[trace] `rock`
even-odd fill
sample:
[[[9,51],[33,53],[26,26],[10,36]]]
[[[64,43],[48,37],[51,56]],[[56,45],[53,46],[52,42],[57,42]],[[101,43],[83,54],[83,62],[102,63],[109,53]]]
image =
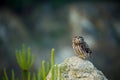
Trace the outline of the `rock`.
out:
[[[58,69],[60,73],[61,76],[58,75],[56,79],[55,77],[55,80],[108,80],[101,71],[94,67],[94,66],[90,61],[81,59],[82,58],[75,57],[71,57],[67,59],[62,63],[58,65],[61,66],[61,69],[62,70]],[[50,71],[47,77],[47,80],[51,80],[51,71]],[[60,76],[61,78],[62,79],[59,78]]]

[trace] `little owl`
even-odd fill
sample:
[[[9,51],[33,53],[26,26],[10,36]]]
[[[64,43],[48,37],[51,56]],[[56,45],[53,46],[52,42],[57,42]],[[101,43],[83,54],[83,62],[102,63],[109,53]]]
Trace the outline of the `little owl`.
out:
[[[89,45],[85,42],[83,37],[79,36],[75,36],[72,41],[72,45],[74,50],[76,54],[79,58],[85,59],[89,57],[90,57],[92,52],[88,46]]]

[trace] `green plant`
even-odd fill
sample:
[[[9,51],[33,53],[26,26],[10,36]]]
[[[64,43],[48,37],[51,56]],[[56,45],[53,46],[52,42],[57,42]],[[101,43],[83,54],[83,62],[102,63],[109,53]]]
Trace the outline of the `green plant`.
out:
[[[9,80],[6,72],[6,68],[4,68],[3,73],[4,71],[4,75],[3,80]],[[12,75],[11,80],[15,80],[14,70],[12,68],[11,75],[12,73],[11,77]]]
[[[31,73],[30,70],[31,66],[32,67],[34,61],[34,57],[31,53],[31,49],[26,47],[23,43],[22,48],[21,50],[16,50],[16,57],[18,65],[19,65],[23,75],[23,80],[46,80],[46,77],[51,69],[52,73],[51,79],[52,78],[51,80],[62,80],[57,78],[59,76],[61,76],[61,74],[59,74],[60,70],[60,66],[59,68],[58,65],[55,65],[54,57],[55,51],[55,49],[52,49],[51,52],[51,61],[49,62],[45,62],[43,59],[41,67],[39,68],[37,74],[33,73],[35,72]],[[15,74],[13,68],[11,72],[12,72],[12,79],[10,80],[20,80],[19,78],[15,78]],[[4,75],[3,80],[9,80],[8,76],[7,75],[5,67],[4,70]]]
[[[34,57],[31,53],[31,48],[27,48],[27,49],[26,51],[26,47],[23,43],[22,48],[22,50],[18,51],[17,49],[16,52],[16,56],[17,62],[19,65],[21,69],[23,74],[24,80],[28,80],[28,76],[29,70],[31,67],[33,63],[34,59]]]
[[[44,80],[46,79],[45,67],[45,61],[42,61],[42,69],[43,75],[42,73],[43,79]]]
[[[15,76],[13,68],[12,71],[12,80],[15,80]]]
[[[32,80],[36,80],[36,76],[34,72],[33,75]]]
[[[6,68],[4,68],[3,72],[4,70],[4,75],[3,80],[8,80],[8,77],[6,72]]]
[[[34,57],[31,53],[31,48],[28,48],[26,51],[26,47],[23,43],[22,48],[22,50],[18,51],[17,49],[16,52],[16,56],[17,62],[22,70],[25,71],[29,70],[31,67],[33,63],[34,59]],[[27,53],[27,54],[26,55],[26,53]]]
[[[54,66],[54,51],[56,50],[52,49],[51,52],[51,65],[52,77],[51,75],[52,79],[53,80],[54,80],[54,69],[55,71]]]

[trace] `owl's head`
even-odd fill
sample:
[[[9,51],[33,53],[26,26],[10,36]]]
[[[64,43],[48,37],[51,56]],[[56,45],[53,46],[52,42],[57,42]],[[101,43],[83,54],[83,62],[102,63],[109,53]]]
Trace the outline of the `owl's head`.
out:
[[[81,36],[75,36],[73,39],[73,43],[75,44],[79,44],[84,42],[84,38]]]

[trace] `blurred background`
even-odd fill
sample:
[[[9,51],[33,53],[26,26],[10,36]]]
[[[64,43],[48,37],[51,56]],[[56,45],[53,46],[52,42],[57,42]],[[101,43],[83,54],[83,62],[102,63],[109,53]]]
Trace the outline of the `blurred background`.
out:
[[[92,3],[79,1],[77,0],[69,0],[71,1],[63,0],[52,0],[48,1],[40,0],[1,0],[0,3],[0,77],[4,76],[3,75],[3,68],[6,67],[8,75],[11,76],[11,69],[15,69],[16,76],[19,76],[20,72],[20,69],[16,61],[15,54],[15,50],[17,49],[21,49],[21,46],[24,42],[29,48],[30,46],[32,50],[32,54],[36,57],[35,58],[34,64],[32,70],[35,71],[40,67],[42,59],[43,60],[49,61],[50,59],[50,52],[52,48],[55,48],[55,59],[56,63],[60,63],[66,58],[75,55],[73,50],[72,47],[72,40],[73,36],[78,35],[80,35],[84,37],[86,42],[88,43],[93,52],[93,55],[91,59],[90,59],[96,67],[102,71],[109,80],[116,80],[120,78],[119,74],[120,68],[120,51],[119,53],[120,47],[120,5],[116,3],[106,3],[108,2],[102,3],[94,2]]]

